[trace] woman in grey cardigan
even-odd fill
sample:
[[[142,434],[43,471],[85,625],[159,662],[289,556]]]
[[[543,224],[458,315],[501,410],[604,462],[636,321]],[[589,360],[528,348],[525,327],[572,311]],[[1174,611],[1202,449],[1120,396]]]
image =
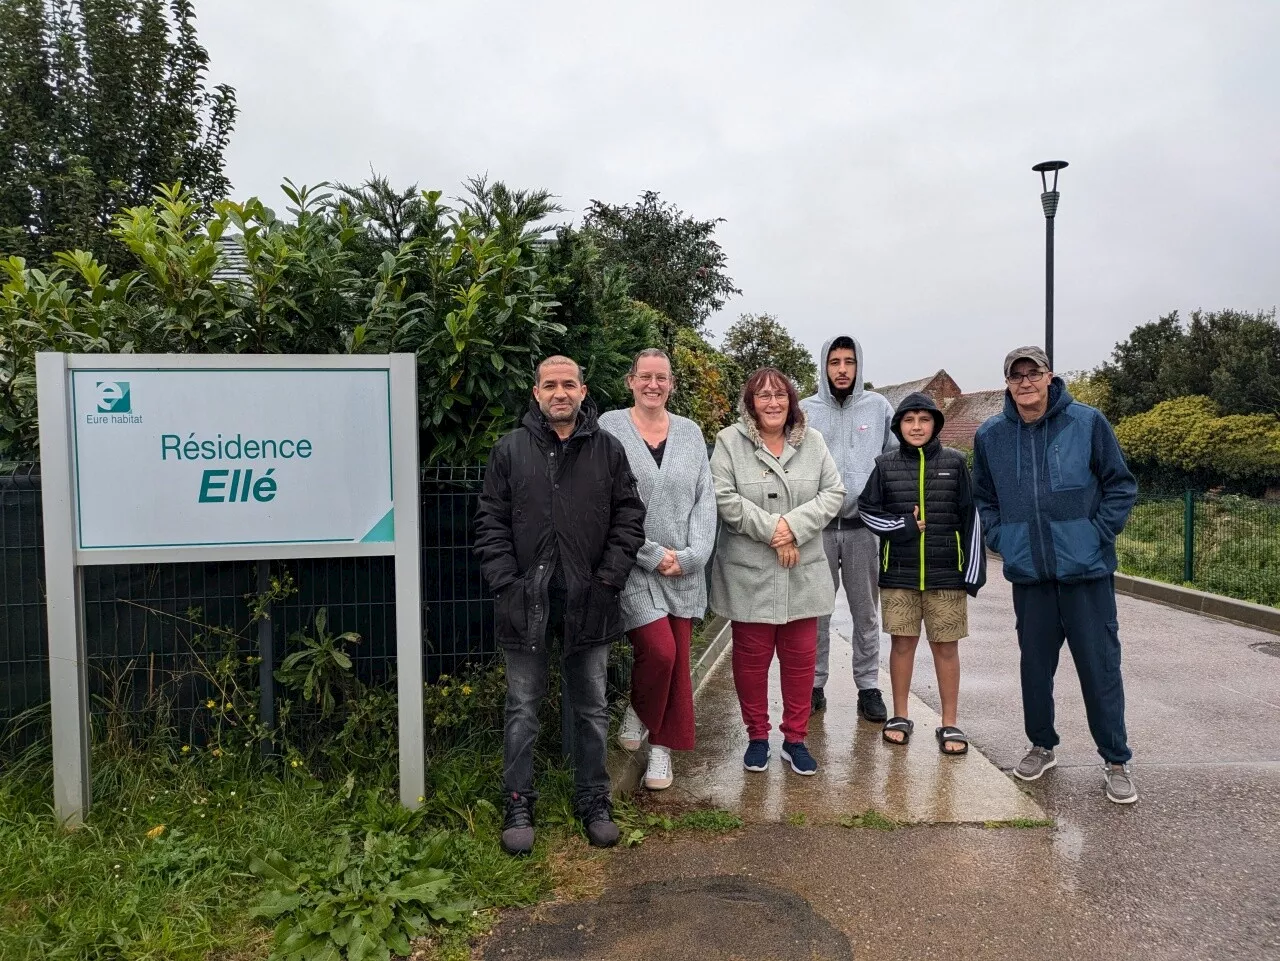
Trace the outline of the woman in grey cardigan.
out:
[[[634,398],[634,407],[602,414],[598,423],[622,442],[646,507],[645,540],[621,597],[624,625],[635,652],[631,698],[619,737],[624,748],[637,750],[648,732],[650,751],[644,785],[659,791],[673,784],[670,750],[692,750],[695,736],[690,661],[692,619],[702,617],[706,608],[705,568],[715,543],[716,505],[704,438],[695,422],[669,413],[665,408],[673,386],[670,360],[662,350],[646,349],[637,356],[626,379]]]
[[[740,420],[719,433],[710,463],[722,525],[712,571],[711,608],[732,621],[734,680],[749,741],[743,764],[750,771],[766,771],[769,759],[768,677],[775,650],[779,661],[783,701],[782,756],[796,774],[814,775],[818,766],[805,745],[817,651],[817,618],[833,612],[834,591],[820,534],[842,507],[845,490],[839,471],[819,432],[808,429],[794,384],[777,369],[764,368],[752,374],[743,389]]]

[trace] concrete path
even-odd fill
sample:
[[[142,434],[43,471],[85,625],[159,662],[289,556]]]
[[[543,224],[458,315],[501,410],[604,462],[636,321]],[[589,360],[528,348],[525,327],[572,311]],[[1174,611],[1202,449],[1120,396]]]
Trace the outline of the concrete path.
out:
[[[837,708],[813,732],[813,748],[827,768],[824,793],[776,766],[766,775],[730,774],[731,751],[709,751],[709,735],[732,738],[737,708],[718,688],[700,709],[700,753],[681,760],[682,779],[662,803],[703,795],[753,814],[759,821],[729,835],[653,837],[639,847],[608,854],[606,893],[598,900],[510,916],[484,948],[485,958],[774,960],[780,958],[957,959],[1198,961],[1202,959],[1280,959],[1280,659],[1263,652],[1272,636],[1122,597],[1120,605],[1130,729],[1141,801],[1124,809],[1103,797],[1100,764],[1087,732],[1075,673],[1065,650],[1058,678],[1060,766],[1029,787],[1034,800],[1055,822],[1055,827],[990,829],[956,822],[970,805],[1023,794],[974,754],[960,762],[938,758],[930,719],[917,709],[917,738],[900,759]],[[983,755],[1007,769],[1024,751],[1010,589],[997,572],[971,610],[971,637],[963,642],[960,722]],[[839,817],[863,806],[948,817],[951,822],[881,831],[838,826]],[[932,710],[938,707],[927,645],[920,645],[915,691]],[[848,645],[833,644],[833,674],[848,686]],[[968,786],[949,801],[925,800],[949,779]],[[883,781],[901,775],[901,791]]]
[[[834,823],[871,810],[902,823],[982,822],[1045,818],[1043,811],[1031,798],[974,749],[963,757],[945,757],[939,751],[933,732],[942,721],[933,708],[913,697],[910,713],[917,727],[908,746],[892,747],[882,740],[880,726],[861,721],[856,714],[856,691],[849,663],[850,648],[843,638],[832,646],[841,663],[834,666],[826,691],[830,707],[812,718],[807,743],[820,765],[816,776],[798,777],[780,757],[781,737],[777,730],[782,704],[776,660],[770,680],[771,760],[768,772],[746,773],[741,760],[748,741],[741,719],[730,666],[731,651],[726,653],[698,703],[698,749],[676,758],[676,781],[689,797],[705,805],[733,811],[750,823],[803,819],[807,824]],[[887,693],[889,677],[886,670],[882,679]]]

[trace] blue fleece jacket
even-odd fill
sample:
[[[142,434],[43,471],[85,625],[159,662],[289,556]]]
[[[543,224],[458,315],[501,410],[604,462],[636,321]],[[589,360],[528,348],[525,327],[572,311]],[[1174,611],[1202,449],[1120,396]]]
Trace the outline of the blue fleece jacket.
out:
[[[1074,400],[1060,377],[1052,378],[1047,413],[1034,423],[1024,423],[1011,396],[1006,391],[1004,411],[985,422],[976,433],[973,472],[974,499],[980,512],[987,545],[1003,557],[1005,579],[1019,585],[1051,581],[1078,582],[1109,576],[1117,569],[1115,541],[1125,525],[1136,498],[1137,485],[1124,460],[1112,429],[1100,411]]]

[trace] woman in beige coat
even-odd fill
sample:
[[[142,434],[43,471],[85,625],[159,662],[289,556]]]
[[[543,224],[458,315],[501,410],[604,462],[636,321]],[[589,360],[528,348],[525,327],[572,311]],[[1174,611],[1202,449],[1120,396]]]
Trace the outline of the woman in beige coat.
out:
[[[732,621],[734,680],[749,741],[743,764],[750,771],[766,771],[769,759],[768,676],[775,650],[779,661],[783,699],[782,756],[796,774],[813,775],[818,767],[805,745],[816,659],[817,618],[834,610],[834,591],[820,533],[842,507],[845,490],[838,469],[819,432],[809,430],[791,379],[771,367],[753,372],[743,389],[740,421],[719,432],[710,464],[722,526],[714,559],[710,600],[713,610]]]

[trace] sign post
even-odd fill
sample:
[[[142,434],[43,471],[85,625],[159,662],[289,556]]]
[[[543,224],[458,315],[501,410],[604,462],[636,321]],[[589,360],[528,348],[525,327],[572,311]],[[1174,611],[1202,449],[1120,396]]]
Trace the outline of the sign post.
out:
[[[39,353],[37,364],[53,734],[55,809],[66,822],[82,821],[90,805],[88,709],[81,568],[91,565],[370,556],[395,556],[401,801],[414,808],[425,787],[416,366],[410,354],[367,356],[247,355],[78,355]]]

